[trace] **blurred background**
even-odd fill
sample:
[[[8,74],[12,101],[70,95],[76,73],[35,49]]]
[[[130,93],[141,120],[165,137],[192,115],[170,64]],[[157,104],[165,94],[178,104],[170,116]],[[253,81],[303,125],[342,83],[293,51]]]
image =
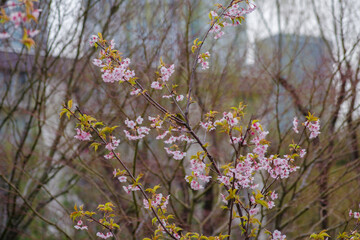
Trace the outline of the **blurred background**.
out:
[[[84,204],[86,209],[95,209],[98,204],[112,201],[115,205],[121,230],[118,234],[121,239],[139,239],[151,235],[154,228],[151,223],[152,216],[142,208],[142,197],[137,194],[125,195],[121,183],[112,177],[112,172],[118,163],[104,159],[105,150],[101,149],[96,153],[89,150],[89,144],[75,140],[75,122],[58,116],[63,103],[70,99],[86,113],[109,125],[119,125],[114,134],[121,139],[119,152],[135,174],[144,173],[143,181],[148,188],[161,183],[163,195],[172,194],[169,211],[175,215],[175,222],[186,231],[197,231],[207,235],[226,232],[228,213],[220,208],[219,185],[210,183],[203,191],[192,191],[184,179],[191,154],[199,148],[191,145],[183,147],[190,152],[183,161],[175,161],[166,155],[163,143],[155,140],[156,132],[141,141],[127,141],[123,133],[125,119],[160,114],[140,97],[130,96],[128,88],[123,85],[102,83],[99,68],[90,63],[98,54],[87,42],[91,35],[101,32],[105,39],[114,39],[118,50],[132,61],[131,65],[140,81],[159,102],[176,113],[176,107],[168,100],[156,95],[149,87],[155,77],[160,57],[168,64],[175,64],[175,72],[171,79],[173,83],[179,85],[177,92],[186,96],[194,57],[191,51],[193,40],[202,37],[209,27],[208,13],[216,8],[213,4],[220,3],[226,5],[230,1],[191,0],[177,1],[135,0],[84,1],[58,0],[44,0],[37,3],[41,11],[38,26],[40,33],[35,37],[36,47],[29,51],[19,42],[4,39],[0,40],[0,183],[0,239],[95,239],[96,230],[92,227],[89,232],[76,231],[69,216],[75,204]],[[304,160],[296,163],[301,168],[289,178],[271,187],[280,194],[274,209],[260,211],[261,229],[279,230],[290,239],[307,239],[311,233],[327,228],[332,235],[351,228],[353,224],[348,217],[348,209],[358,210],[360,195],[359,134],[360,26],[360,2],[356,0],[256,0],[257,9],[239,26],[227,28],[223,37],[215,41],[211,35],[202,49],[211,53],[209,70],[196,70],[192,97],[195,102],[190,108],[190,121],[195,127],[209,110],[222,112],[242,102],[247,105],[246,119],[258,118],[270,133],[268,138],[271,142],[269,154],[287,153],[289,144],[300,139],[291,129],[294,116],[303,121],[309,110],[321,119],[321,136],[313,141],[304,137],[300,143],[308,152]],[[210,146],[210,150],[219,163],[228,163],[232,156],[232,150],[225,135],[212,133],[205,136],[202,128],[194,127]],[[264,239],[262,230],[254,239]],[[257,181],[264,181],[266,176],[260,175]],[[233,231],[233,236],[240,236],[240,231]]]

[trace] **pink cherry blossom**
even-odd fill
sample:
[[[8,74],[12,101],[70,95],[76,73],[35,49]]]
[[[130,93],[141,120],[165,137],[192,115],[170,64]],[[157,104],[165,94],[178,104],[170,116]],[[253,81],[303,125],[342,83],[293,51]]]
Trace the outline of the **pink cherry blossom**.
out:
[[[216,129],[215,124],[214,126],[214,122],[209,121],[207,122],[200,122],[200,126],[210,132],[211,131]]]
[[[259,209],[257,208],[253,208],[255,209],[250,209],[249,212],[250,215],[256,215],[258,213]]]
[[[219,24],[215,23],[210,31],[210,33],[216,33],[220,31],[221,30],[221,26]]]
[[[170,99],[171,98],[175,95],[171,94],[169,95],[163,95],[162,98]]]
[[[215,11],[211,11],[210,13],[212,17],[217,17],[218,15]]]
[[[161,67],[160,71],[161,75],[161,79],[163,82],[167,82],[172,74],[174,73],[175,69],[174,64],[171,65],[171,66],[167,68],[164,66]]]
[[[128,128],[133,129],[135,128],[136,124],[134,121],[127,119],[125,120],[125,124]]]
[[[144,135],[144,136],[148,134],[149,134],[150,130],[150,128],[144,127],[139,127],[137,130],[137,131],[139,135],[140,137],[140,135]]]
[[[179,160],[183,159],[186,155],[186,153],[184,152],[182,152],[178,150],[174,151],[168,149],[170,148],[166,148],[166,147],[164,148],[169,155],[172,155],[175,160]]]
[[[89,40],[89,44],[91,47],[94,46],[97,41],[98,41],[98,37],[96,35],[92,35]]]
[[[194,190],[199,190],[204,188],[204,187],[200,185],[200,183],[194,180],[192,181],[191,182],[191,188]]]
[[[295,116],[294,118],[293,123],[293,129],[295,133],[299,133],[298,128],[298,120]]]
[[[161,206],[161,207],[164,211],[166,209],[169,202],[170,195],[166,196],[168,197],[165,197]]]
[[[127,177],[125,176],[122,176],[118,177],[118,180],[121,182],[126,182],[127,181]]]
[[[286,239],[286,235],[282,235],[280,231],[276,230],[275,230],[272,235],[272,240],[284,240]]]
[[[91,134],[84,131],[82,129],[77,128],[76,127],[77,135],[73,137],[81,141],[87,141],[91,139]]]
[[[135,77],[135,72],[130,70],[126,70],[124,76],[125,80],[129,81],[130,79]]]
[[[132,191],[138,191],[141,189],[137,186],[129,185],[130,186],[125,187],[127,186],[123,186],[124,191],[128,194]]]
[[[272,200],[276,200],[278,198],[278,194],[274,191],[273,191],[270,196]]]
[[[12,12],[9,17],[10,17],[10,19],[15,25],[15,27],[19,27],[21,23],[26,21],[26,14],[19,11],[15,12]]]
[[[166,138],[164,137],[170,132],[168,131],[164,131],[166,132],[162,132],[164,133],[159,135],[156,137],[157,140],[162,139]]]
[[[176,101],[178,101],[178,102],[183,100],[184,98],[184,96],[183,95],[179,95],[177,96],[176,97]]]
[[[303,158],[306,154],[306,150],[305,149],[301,149],[299,153],[300,157]]]
[[[271,209],[274,207],[275,207],[275,205],[273,201],[268,201],[268,208]]]
[[[106,149],[110,151],[115,150],[118,145],[119,145],[120,141],[118,138],[118,140],[113,136],[109,138],[111,139],[110,140],[105,147]]]
[[[207,61],[210,57],[210,53],[209,52],[205,52],[205,53],[199,55],[198,58],[198,63],[201,64],[203,70],[205,70],[209,68],[209,62]]]
[[[10,9],[10,10],[14,9],[17,5],[14,1],[7,1],[6,5],[4,5]]]
[[[35,19],[38,19],[39,16],[41,11],[43,10],[41,9],[35,9],[32,11],[32,15],[33,15]]]
[[[151,88],[155,89],[160,90],[163,88],[163,84],[162,86],[158,81],[154,81],[153,83],[152,81]]]
[[[214,38],[214,39],[218,39],[222,37],[225,33],[222,31],[221,31],[215,35]]]
[[[305,126],[309,129],[310,133],[310,137],[308,138],[312,139],[317,137],[320,133],[320,120],[315,121],[317,122],[308,122],[308,120],[305,124]]]
[[[233,4],[227,11],[225,14],[225,18],[232,19],[237,18],[244,15],[248,14],[252,12],[256,9],[256,6],[254,4],[250,4],[248,9],[243,8],[238,4]]]
[[[92,63],[96,66],[101,67],[105,66],[102,61],[103,60],[97,59],[93,59],[93,62]]]
[[[96,236],[101,237],[99,238],[106,239],[114,236],[113,235],[111,232],[108,232],[105,234],[101,232],[97,232]]]
[[[140,116],[139,115],[136,119],[136,123],[140,125],[141,123],[142,125],[143,120],[144,119]]]
[[[76,223],[78,224],[74,226],[75,229],[80,230],[88,230],[88,226],[84,225],[83,224],[82,220],[80,220]]]
[[[134,96],[132,95],[138,95],[141,91],[141,89],[135,89],[131,91],[130,94],[130,95]]]
[[[6,32],[2,32],[1,34],[0,32],[0,39],[6,39],[10,37],[10,34]]]
[[[107,153],[109,154],[104,155],[105,160],[106,159],[110,159],[114,158],[114,154],[111,152]]]
[[[31,37],[34,37],[39,33],[41,32],[38,30],[27,30],[27,34]]]
[[[131,192],[131,189],[127,188],[129,187],[123,186],[124,191],[128,194]]]
[[[143,200],[143,204],[145,209],[149,209],[150,207],[149,208],[149,204],[148,200],[144,199]]]

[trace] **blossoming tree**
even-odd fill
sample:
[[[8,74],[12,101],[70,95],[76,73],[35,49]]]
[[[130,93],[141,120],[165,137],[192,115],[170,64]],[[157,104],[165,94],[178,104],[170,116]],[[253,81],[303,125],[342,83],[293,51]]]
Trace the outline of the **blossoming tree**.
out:
[[[256,6],[249,2],[247,8],[242,8],[239,1],[232,1],[228,6],[218,5],[218,10],[209,12],[210,26],[202,40],[196,39],[192,48],[195,58],[186,96],[180,94],[181,86],[171,84],[171,76],[175,70],[174,64],[169,65],[160,60],[156,79],[150,84],[150,89],[155,89],[152,93],[143,85],[131,68],[130,58],[124,58],[115,47],[114,41],[106,41],[100,33],[91,37],[90,45],[100,49],[99,57],[93,60],[93,64],[101,69],[103,82],[111,84],[120,83],[129,88],[131,96],[142,97],[158,111],[159,115],[147,117],[149,122],[146,127],[143,116],[137,116],[134,120],[126,119],[124,123],[124,135],[130,141],[137,141],[143,139],[152,131],[157,132],[156,140],[163,140],[165,152],[176,161],[181,161],[187,156],[186,145],[198,145],[201,149],[190,157],[190,164],[184,179],[194,191],[203,190],[209,183],[223,186],[220,194],[224,207],[228,212],[227,233],[207,237],[180,227],[172,220],[173,216],[168,210],[169,199],[173,196],[162,191],[161,185],[145,188],[149,184],[141,181],[143,174],[132,172],[116,149],[120,142],[113,133],[119,126],[107,126],[81,111],[79,107],[73,108],[72,99],[65,105],[60,115],[64,114],[77,120],[76,138],[82,141],[92,141],[91,145],[95,151],[103,146],[108,151],[104,158],[116,160],[121,167],[113,170],[113,177],[123,184],[124,193],[138,192],[143,198],[142,207],[149,210],[153,216],[152,223],[158,225],[152,238],[193,239],[191,238],[220,239],[230,238],[234,225],[238,225],[245,240],[259,235],[261,222],[257,217],[259,211],[274,208],[278,194],[270,188],[277,180],[284,179],[297,170],[296,161],[305,156],[306,152],[298,143],[309,133],[309,139],[316,138],[320,133],[319,119],[309,113],[299,130],[299,120],[295,118],[293,124],[294,133],[301,133],[295,143],[290,144],[288,154],[283,155],[266,153],[270,144],[266,138],[267,132],[258,120],[250,118],[246,122],[245,107],[242,103],[219,116],[218,112],[210,111],[200,123],[204,133],[219,132],[228,136],[228,144],[232,147],[233,155],[225,164],[220,165],[208,149],[208,143],[200,138],[199,131],[195,132],[190,120],[193,114],[190,109],[193,77],[199,63],[204,71],[209,68],[210,52],[201,53],[203,44],[209,34],[214,34],[214,40],[224,35],[223,28],[240,24],[246,14],[252,13]],[[78,221],[75,229],[88,230],[83,221],[95,222],[103,226],[104,230],[95,234],[101,238],[116,237],[116,231],[121,227],[115,223],[114,205],[109,202],[98,206],[99,212],[104,212],[104,217],[98,220],[93,216],[97,214],[75,206],[75,211],[71,215],[72,219]],[[155,99],[156,94],[171,100],[176,110],[170,111]],[[273,232],[265,231],[271,239],[283,239],[287,237],[276,230]],[[255,177],[261,173],[267,178],[261,185]]]
[[[283,74],[282,68],[274,69],[255,58],[253,65],[244,64],[244,56],[236,55],[239,41],[235,33],[243,29],[245,18],[269,10],[261,0],[256,3],[261,10],[256,12],[254,3],[246,1],[234,1],[205,7],[201,1],[175,1],[168,3],[149,1],[110,1],[98,3],[82,1],[76,18],[61,13],[73,11],[73,7],[57,7],[62,1],[56,1],[59,23],[53,17],[54,2],[45,0],[31,5],[32,1],[3,1],[1,45],[19,42],[32,49],[18,54],[41,56],[33,66],[30,60],[20,61],[10,72],[27,71],[26,85],[11,95],[11,89],[20,85],[9,83],[0,104],[1,116],[0,130],[6,143],[0,149],[6,160],[0,164],[0,213],[5,216],[0,222],[0,238],[18,239],[25,235],[59,238],[63,236],[70,239],[94,238],[137,239],[145,237],[156,239],[299,239],[303,238],[324,239],[339,232],[338,239],[356,239],[359,222],[359,210],[355,208],[358,190],[350,185],[358,178],[356,98],[356,91],[348,89],[350,85],[356,89],[358,72],[351,61],[357,45],[348,47],[345,40],[348,33],[342,21],[349,16],[343,1],[340,9],[334,8],[333,18],[342,20],[333,24],[337,33],[337,26],[346,37],[338,37],[343,44],[342,55],[333,50],[336,67],[331,76],[313,75],[307,70],[308,80],[299,83]],[[192,22],[205,15],[209,24],[203,37],[192,27]],[[58,111],[59,98],[75,99],[66,103],[60,113],[70,118],[49,117],[49,110]],[[62,29],[67,19],[77,19],[64,35],[59,32],[49,39],[43,37],[55,32],[50,28]],[[292,109],[286,116],[281,109],[282,94],[290,95]],[[278,23],[293,18],[295,14],[283,18],[281,14],[287,5],[268,2],[278,8]],[[24,128],[18,127],[16,116],[20,113],[25,114],[26,123]],[[306,10],[299,15],[302,23],[309,14],[307,7],[318,4],[307,0]],[[90,46],[84,41],[95,29],[103,33],[90,37]],[[254,87],[260,104],[252,104]],[[67,211],[75,204],[75,210],[71,215],[72,226]],[[270,61],[276,63],[282,61],[280,53]],[[321,14],[322,8],[314,7],[314,16]],[[345,125],[341,115],[343,111],[348,111]],[[38,20],[43,31],[37,31],[34,25]],[[296,56],[288,64],[296,69]],[[21,67],[24,62],[33,68],[28,71]],[[63,47],[55,46],[62,36]],[[313,82],[311,91],[307,90],[309,80]],[[22,100],[28,107],[18,107]],[[351,103],[349,109],[342,110],[347,103]],[[350,154],[352,161],[344,164]],[[20,40],[27,33],[27,41]],[[116,41],[111,39],[115,30]],[[248,19],[248,27],[254,23]],[[60,76],[56,82],[53,76]]]

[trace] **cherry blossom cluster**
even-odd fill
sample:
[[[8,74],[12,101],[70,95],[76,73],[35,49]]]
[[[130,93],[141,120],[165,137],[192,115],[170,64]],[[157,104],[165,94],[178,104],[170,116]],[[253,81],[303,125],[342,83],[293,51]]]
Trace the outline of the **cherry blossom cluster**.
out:
[[[116,176],[120,183],[126,183],[127,181],[126,171],[125,170],[121,171],[118,169],[114,169],[113,171],[113,175],[114,179]],[[128,194],[133,191],[139,191],[140,189],[138,185],[136,184],[131,184],[127,186],[123,186],[123,190]]]
[[[247,143],[245,139],[243,138],[245,137],[232,137],[231,135],[230,142],[232,144],[238,144],[238,143],[243,145],[243,146],[247,145]]]
[[[161,76],[161,80],[164,82],[167,82],[172,74],[175,72],[175,68],[173,63],[172,65],[171,65],[167,68],[164,66],[163,65],[160,69]]]
[[[265,138],[269,131],[264,131],[262,126],[258,121],[254,121],[251,125],[251,134],[252,138],[251,141],[253,148],[252,153],[248,153],[245,157],[241,156],[235,167],[228,167],[225,172],[225,175],[219,176],[217,180],[222,184],[231,187],[232,185],[232,181],[234,181],[234,189],[243,188],[256,188],[257,186],[254,182],[254,174],[260,170],[266,170],[273,179],[282,178],[280,179],[288,178],[290,173],[296,171],[299,167],[292,164],[293,160],[292,156],[285,155],[283,159],[275,155],[271,155],[270,157],[265,157],[268,147],[268,142]],[[227,119],[221,121],[226,121],[232,124],[236,122],[232,122],[231,114],[225,114]],[[304,156],[306,152],[304,150],[301,155]]]
[[[169,137],[169,139],[164,141],[164,143],[169,144],[170,144],[174,143],[178,141],[190,143],[194,143],[195,141],[195,140],[183,134],[184,135],[177,136],[173,136]],[[165,131],[168,132],[170,131]]]
[[[163,120],[161,120],[160,116],[154,117],[148,116],[148,120],[151,122],[150,127],[153,128],[161,129],[162,128]]]
[[[293,122],[293,128],[292,128],[295,133],[299,133],[298,126],[298,122],[299,122],[297,118],[298,117],[294,117]]]
[[[184,96],[183,95],[179,95],[171,94],[169,95],[163,95],[162,98],[166,98],[169,99],[175,97],[175,99],[178,103],[179,102],[184,100]]]
[[[15,27],[19,27],[22,22],[26,22],[27,18],[25,13],[19,11],[17,12],[13,12],[10,14],[10,18],[13,23],[14,23]]]
[[[1,8],[5,9],[9,9],[7,14],[6,11],[2,11],[0,18],[3,22],[11,22],[16,30],[18,28],[21,26],[24,28],[24,33],[23,42],[28,36],[32,37],[36,36],[39,32],[39,30],[33,29],[26,29],[26,25],[32,21],[30,20],[37,22],[41,11],[41,9],[36,9],[31,1],[29,1],[29,4],[25,4],[21,1],[7,1],[7,3]],[[13,34],[3,29],[0,34],[0,39],[5,39],[10,38]]]
[[[228,9],[227,9],[223,15],[223,19],[220,18],[218,14],[214,11],[211,11],[209,14],[210,19],[214,22],[212,27],[210,31],[209,32],[214,34],[214,39],[218,39],[224,35],[225,34],[223,30],[224,27],[229,26],[235,26],[240,25],[242,20],[244,19],[244,15],[248,14],[252,12],[256,9],[255,5],[251,3],[248,4],[248,8],[245,8],[241,7],[241,3],[235,3]]]
[[[173,64],[168,67],[168,69],[165,65],[161,66],[160,71],[159,77],[157,81],[152,82],[151,87],[151,88],[155,89],[160,90],[164,87],[164,85],[169,79],[174,72],[175,70],[174,64]]]
[[[190,170],[192,171],[190,176],[185,176],[185,180],[190,183],[190,187],[194,190],[197,190],[204,189],[204,185],[210,181],[211,177],[212,176],[208,176],[208,168],[205,163],[204,163],[200,160],[197,158],[193,158],[190,162],[191,165]]]
[[[249,214],[252,216],[257,214],[259,212],[259,208],[253,208],[249,210]]]
[[[303,123],[304,126],[310,131],[310,135],[309,138],[312,139],[317,137],[320,133],[320,120],[314,117],[310,114],[307,117],[308,120]],[[293,121],[293,129],[295,133],[299,133],[298,127],[298,123],[299,123],[298,119],[295,117]]]
[[[217,120],[214,122],[215,126],[223,124],[227,124],[231,126],[232,127],[236,126],[239,122],[239,118],[232,112],[223,112],[223,117],[221,119]]]
[[[269,163],[271,163],[266,166],[266,169],[269,173],[271,177],[275,179],[279,178],[283,179],[288,178],[290,173],[295,172],[300,167],[290,164],[293,160],[289,155],[285,155],[284,158],[280,158],[275,156],[271,156],[269,159]]]
[[[125,124],[134,134],[135,135],[131,135],[130,131],[124,130],[124,132],[126,136],[129,140],[138,140],[143,138],[150,133],[150,128],[142,126],[140,126],[143,122],[143,118],[140,116],[138,116],[135,121],[127,119],[125,120]]]
[[[107,159],[113,159],[115,157],[112,151],[111,150],[108,154],[104,155],[104,158]],[[120,156],[120,154],[118,153],[115,154],[118,156]]]
[[[230,20],[235,19],[248,14],[252,12],[256,9],[256,5],[252,4],[254,3],[249,3],[248,7],[247,9],[242,7],[241,8],[241,3],[238,3],[234,4],[225,12],[224,17],[225,19],[229,19]]]
[[[75,229],[80,230],[88,230],[88,226],[84,225],[83,226],[83,221],[81,220],[80,219],[74,227]]]
[[[181,237],[179,233],[177,232],[181,230],[182,229],[175,226],[177,225],[173,224],[169,224],[165,219],[162,219],[161,221],[164,226],[166,226],[168,232],[172,234],[172,236],[176,239],[181,239]],[[163,226],[159,223],[156,231],[154,232],[161,232],[163,234],[167,233],[166,232]],[[162,239],[161,237],[160,239]]]
[[[165,149],[168,155],[172,155],[172,156],[175,160],[179,160],[183,159],[186,155],[186,152],[182,152],[178,150],[170,150],[170,149],[166,147],[163,149]]]
[[[128,68],[130,63],[130,59],[126,57],[120,64],[120,65],[114,68],[102,69],[103,75],[102,73],[102,78],[104,82],[114,83],[115,82],[120,82],[129,81],[130,79],[135,77],[135,72],[129,69]],[[110,64],[111,59],[107,58],[106,58],[102,60],[98,59],[93,59],[93,64],[99,67],[104,67],[109,64]]]
[[[217,23],[215,23],[212,28],[209,32],[215,34],[214,39],[218,39],[224,35],[225,34],[223,30],[222,32],[222,27]],[[212,10],[211,14],[213,17],[217,17],[217,14],[213,11]]]
[[[150,209],[150,205],[149,202],[150,201],[152,207],[156,209],[157,208],[160,206],[162,210],[165,210],[167,207],[169,201],[170,195],[169,195],[166,197],[164,197],[160,192],[159,194],[155,194],[152,199],[148,200],[144,199],[143,200],[143,204],[145,209]]]
[[[360,212],[353,212],[351,209],[349,212],[349,217],[353,218],[352,217],[355,219],[358,219],[359,221],[360,217]],[[359,207],[360,209],[360,205],[359,203]]]
[[[103,204],[99,204],[97,208],[98,211],[103,213],[103,217],[101,219],[97,220],[92,216],[97,214],[96,213],[96,212],[84,210],[83,205],[77,206],[78,205],[73,206],[75,211],[70,214],[70,218],[74,221],[78,219],[77,223],[74,227],[75,229],[80,230],[88,230],[88,227],[84,225],[82,219],[86,218],[87,219],[91,222],[95,222],[99,224],[105,229],[105,228],[109,230],[107,233],[97,232],[96,236],[101,237],[99,238],[105,239],[113,237],[113,235],[112,230],[116,228],[120,230],[120,226],[116,223],[114,221],[114,205],[110,202]]]
[[[113,237],[113,234],[110,232],[108,232],[105,234],[101,232],[97,232],[96,236],[101,237],[99,238],[105,239]]]
[[[307,121],[307,123],[305,125],[308,129],[310,132],[310,137],[308,138],[312,139],[317,137],[320,133],[320,120],[318,120],[314,122]]]
[[[91,134],[82,130],[83,129],[77,128],[76,129],[77,134],[73,137],[81,141],[87,141],[91,140]]]
[[[275,201],[278,197],[278,195],[274,190],[270,195],[270,200],[268,200],[267,205],[268,203],[268,208],[271,209],[274,207],[275,207],[274,199]]]
[[[123,190],[128,194],[133,191],[133,192],[138,191],[140,190],[139,186],[135,185],[131,185],[131,184],[127,186],[123,186]]]
[[[280,231],[276,230],[274,230],[273,234],[272,232],[272,236],[271,240],[284,240],[286,239],[286,235],[282,235],[282,233]]]
[[[91,48],[92,47],[95,46],[95,45],[98,41],[99,40],[98,36],[94,35],[92,35],[89,40],[89,44]],[[96,60],[97,62],[98,59],[94,59],[94,62]]]
[[[141,93],[141,89],[137,88],[134,88],[130,93],[131,96],[139,95]]]
[[[123,174],[125,174],[125,171],[121,171],[118,169],[114,169],[113,172],[113,177],[117,177],[120,182],[127,182],[127,177]]]
[[[97,36],[96,35],[92,35],[89,40],[89,45],[97,47],[97,46],[101,46],[102,48],[100,52],[99,57],[93,60],[94,65],[101,68],[102,76],[101,76],[104,82],[109,83],[120,82],[120,83],[134,79],[135,75],[135,72],[129,68],[130,62],[130,58],[122,59],[118,51],[113,48],[115,48],[115,44],[114,40],[109,41],[103,40],[101,35]],[[135,95],[141,92],[137,89],[135,89],[132,95]]]
[[[255,144],[255,148],[253,150],[254,153],[258,155],[258,158],[264,158],[266,152],[269,145],[264,141],[266,136],[270,132],[266,131],[262,131],[260,128],[255,131],[252,132],[253,136],[255,133],[256,135],[251,141],[251,143]],[[260,124],[257,122],[253,124],[253,130],[255,125],[257,128]]]
[[[180,142],[193,143],[195,142],[195,140],[183,134],[182,135],[176,136],[173,135],[168,138],[168,139],[163,142],[166,144],[172,144],[176,142]],[[179,150],[171,150],[171,148],[165,147],[164,149],[166,150],[167,154],[172,155],[172,156],[175,160],[179,160],[183,159],[186,155],[186,152],[183,152]],[[170,134],[178,131],[177,129],[173,129],[170,131],[165,131],[164,133],[157,136],[156,139],[164,139],[167,134]],[[171,146],[174,148],[178,148],[178,146],[174,144],[174,145]]]
[[[281,179],[289,177],[289,173],[296,171],[299,168],[291,165],[292,157],[285,155],[284,158],[280,158],[277,156],[272,155],[268,158],[264,157],[268,147],[268,143],[265,138],[269,131],[263,131],[263,129],[259,122],[253,122],[252,126],[252,130],[251,134],[255,136],[251,141],[256,147],[252,150],[257,156],[258,161],[259,159],[259,164],[254,167],[267,170],[272,178],[276,178],[280,177]]]
[[[236,127],[236,125],[238,125],[240,117],[234,112],[223,112],[223,116],[221,119],[217,120],[214,122],[209,121],[206,123],[201,125],[209,131],[215,129],[215,126],[228,126],[231,128]],[[242,136],[236,137],[232,135],[230,135],[230,140],[229,140],[231,144],[238,144],[247,145],[247,143],[244,137]]]
[[[214,122],[210,121],[206,121],[208,122],[200,122],[200,126],[205,129],[205,130],[209,132],[216,129],[216,125],[215,127]]]
[[[209,64],[208,59],[210,58],[210,54],[207,50],[207,52],[200,54],[199,53],[198,59],[198,63],[201,64],[202,69],[205,70],[209,68]]]
[[[115,136],[110,136],[109,139],[110,137],[110,141],[106,144],[105,148],[110,151],[115,150],[118,145],[119,145],[120,141],[118,138],[117,140]]]
[[[218,177],[218,181],[222,184],[229,187],[233,185],[232,184],[231,179],[234,178],[234,187],[235,189],[244,188],[255,188],[254,182],[254,178],[253,174],[256,170],[258,167],[253,154],[249,153],[246,158],[245,158],[237,164],[235,168],[234,167],[230,167],[224,176],[220,176]]]

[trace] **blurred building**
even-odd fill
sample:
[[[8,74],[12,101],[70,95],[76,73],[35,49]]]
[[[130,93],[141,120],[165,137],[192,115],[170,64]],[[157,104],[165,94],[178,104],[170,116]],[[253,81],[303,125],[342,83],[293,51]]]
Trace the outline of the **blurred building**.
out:
[[[264,69],[267,74],[269,74],[275,84],[273,88],[268,90],[275,92],[277,91],[277,83],[279,87],[279,102],[278,107],[281,118],[281,127],[285,128],[291,123],[294,116],[298,115],[302,115],[308,111],[316,112],[317,103],[322,101],[325,95],[328,82],[329,82],[329,76],[332,72],[332,64],[331,57],[326,41],[319,37],[308,36],[292,34],[278,34],[256,42],[256,56],[259,67]],[[269,99],[269,104],[275,106],[276,102],[275,93],[271,99]],[[315,88],[318,95],[313,96],[312,93]],[[303,108],[299,109],[299,103]],[[314,104],[307,104],[312,101]]]

